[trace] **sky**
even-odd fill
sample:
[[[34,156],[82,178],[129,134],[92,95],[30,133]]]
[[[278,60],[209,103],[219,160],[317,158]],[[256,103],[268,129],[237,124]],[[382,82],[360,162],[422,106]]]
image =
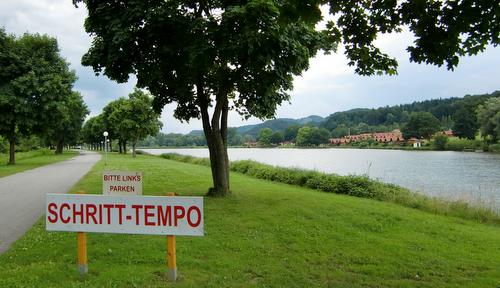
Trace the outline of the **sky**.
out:
[[[312,115],[327,116],[335,112],[356,108],[374,108],[430,99],[456,97],[467,95],[490,93],[500,89],[500,48],[489,47],[481,54],[474,56],[461,58],[459,66],[453,71],[449,71],[444,67],[439,67],[422,64],[410,63],[405,49],[412,41],[412,35],[404,30],[401,34],[380,35],[376,43],[382,51],[396,58],[399,63],[398,76],[375,76],[367,77],[356,75],[353,68],[348,66],[342,47],[333,55],[318,55],[310,61],[310,68],[294,80],[294,90],[290,91],[291,102],[282,104],[276,111],[276,118],[300,118]],[[62,55],[70,64],[78,76],[74,89],[80,92],[91,112],[89,117],[98,115],[106,104],[119,97],[129,95],[135,85],[135,78],[131,78],[128,83],[119,84],[103,76],[96,76],[90,67],[83,67],[80,62],[83,54],[89,49],[92,39],[84,30],[83,25],[87,10],[82,4],[80,8],[74,8],[71,0],[17,0],[15,1],[0,1],[0,27],[4,27],[7,32],[20,36],[24,32],[46,34],[57,38]],[[175,104],[171,104],[164,107],[161,117],[163,124],[162,133],[187,133],[192,130],[201,130],[201,121],[194,119],[188,123],[182,123],[172,117]],[[260,123],[259,119],[252,118],[246,121],[233,111],[229,118],[229,127]]]

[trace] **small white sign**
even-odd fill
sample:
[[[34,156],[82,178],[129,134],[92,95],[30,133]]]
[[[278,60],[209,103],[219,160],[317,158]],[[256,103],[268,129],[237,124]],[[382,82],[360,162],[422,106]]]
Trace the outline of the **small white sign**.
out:
[[[116,196],[69,194],[46,194],[46,230],[53,231],[92,232],[134,234],[175,235],[204,236],[203,206],[203,197],[153,196]]]
[[[103,174],[103,195],[142,195],[142,190],[143,176],[141,172],[123,171],[105,171]]]

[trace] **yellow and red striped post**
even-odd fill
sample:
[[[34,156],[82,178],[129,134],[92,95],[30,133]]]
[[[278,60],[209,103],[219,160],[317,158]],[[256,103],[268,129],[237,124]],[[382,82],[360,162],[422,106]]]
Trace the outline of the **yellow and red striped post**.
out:
[[[87,240],[86,233],[84,232],[77,232],[77,271],[82,275],[86,274],[88,272],[87,253]],[[83,191],[78,191],[77,194],[85,194],[85,192]]]
[[[176,240],[174,235],[167,235],[167,264],[168,268],[167,273],[167,279],[170,281],[176,281],[177,277],[176,256]],[[175,194],[171,192],[166,194],[168,195],[166,196],[175,196]]]

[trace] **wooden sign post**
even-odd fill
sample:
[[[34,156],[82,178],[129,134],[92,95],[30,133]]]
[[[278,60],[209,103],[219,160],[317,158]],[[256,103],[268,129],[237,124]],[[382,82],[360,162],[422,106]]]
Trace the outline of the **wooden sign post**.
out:
[[[87,244],[87,240],[86,233],[84,232],[77,232],[77,271],[82,275],[88,273]],[[77,194],[85,194],[85,192],[83,191],[78,191]]]
[[[86,233],[84,232],[77,232],[77,271],[82,275],[88,273],[87,252],[87,242]]]
[[[81,193],[77,194],[46,194],[46,231],[70,231],[77,232],[77,241],[78,251],[77,256],[78,270],[82,275],[88,272],[87,257],[86,232],[161,235],[167,236],[167,243],[168,279],[174,282],[177,278],[175,235],[198,236],[204,236],[203,205],[203,197],[165,196],[134,196],[90,195]]]
[[[171,281],[176,281],[177,277],[176,256],[176,240],[174,235],[167,235],[167,264],[168,268],[167,273],[167,279]],[[175,196],[175,194],[173,193],[168,193],[167,196]]]

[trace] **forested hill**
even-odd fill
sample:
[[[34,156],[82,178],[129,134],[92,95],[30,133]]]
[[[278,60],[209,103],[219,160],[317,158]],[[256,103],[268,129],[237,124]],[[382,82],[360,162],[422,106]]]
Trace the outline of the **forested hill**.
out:
[[[304,126],[302,125],[308,124],[314,126],[318,125],[324,121],[324,118],[316,115],[312,115],[307,117],[299,119],[283,118],[279,118],[266,121],[260,124],[252,125],[248,125],[237,127],[237,132],[243,135],[247,134],[256,137],[259,133],[261,129],[266,128],[270,128],[274,131],[283,131],[290,126],[295,125]]]
[[[283,131],[290,126],[295,125],[304,126],[302,125],[308,124],[312,126],[317,126],[325,120],[322,116],[312,115],[307,117],[298,119],[284,118],[279,118],[265,121],[265,122],[258,124],[239,126],[241,127],[235,127],[238,134],[243,135],[249,135],[256,138],[262,128],[270,128],[274,131]],[[203,130],[194,130],[189,133],[189,135],[194,136],[199,136],[203,135]]]
[[[328,134],[325,139],[329,137],[338,138],[349,134],[353,135],[368,132],[386,132],[397,128],[402,129],[413,112],[431,112],[440,122],[440,129],[445,130],[450,129],[462,134],[468,131],[473,138],[479,127],[476,117],[476,112],[478,105],[482,104],[488,99],[494,97],[500,97],[500,90],[490,94],[476,95],[469,95],[454,98],[429,100],[394,106],[388,106],[375,109],[367,109],[361,108],[340,112],[336,112],[325,118],[318,116],[311,116],[299,119],[280,118],[269,120],[259,124],[233,127],[228,130],[228,144],[237,145],[250,141],[255,141],[262,129],[269,128],[276,133],[280,133],[285,141],[293,140],[297,134],[299,128],[305,125],[319,127]],[[149,137],[138,144],[143,147],[156,146],[194,146],[207,145],[202,130],[195,130],[187,135],[177,134],[168,134],[160,133],[154,137]],[[288,132],[293,132],[291,137]]]
[[[325,121],[321,123],[321,127],[326,128],[331,131],[337,128],[341,125],[345,127],[351,127],[359,125],[394,127],[398,127],[407,121],[410,113],[426,111],[431,113],[442,122],[443,126],[451,125],[452,121],[451,119],[454,113],[464,106],[471,107],[476,107],[487,99],[493,97],[500,97],[500,91],[496,91],[490,94],[476,95],[467,95],[463,97],[456,97],[452,98],[427,100],[394,106],[388,106],[375,109],[354,109],[346,111],[334,113],[326,117]]]

